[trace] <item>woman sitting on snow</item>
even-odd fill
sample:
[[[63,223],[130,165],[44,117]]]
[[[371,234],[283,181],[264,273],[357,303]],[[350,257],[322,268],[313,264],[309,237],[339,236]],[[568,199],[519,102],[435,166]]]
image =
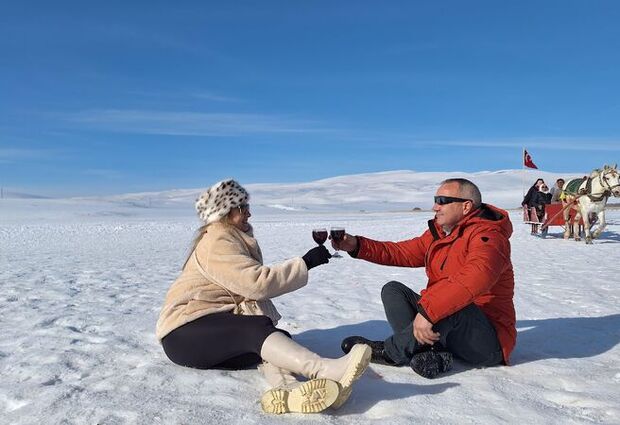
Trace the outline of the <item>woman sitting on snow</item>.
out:
[[[307,413],[319,412],[329,407],[338,408],[349,398],[353,382],[361,376],[368,366],[371,351],[368,345],[359,344],[348,354],[338,359],[323,358],[293,341],[287,332],[275,327],[280,317],[270,299],[307,285],[309,269],[328,262],[331,256],[324,246],[315,247],[304,255],[270,267],[264,266],[261,251],[248,220],[250,216],[249,193],[234,180],[225,180],[214,185],[201,195],[195,206],[204,225],[199,229],[189,256],[180,275],[168,291],[157,325],[156,333],[168,358],[176,364],[199,369],[244,369],[262,362],[262,369],[266,379],[273,388],[264,393],[261,402],[263,409],[270,413],[298,412]],[[299,383],[293,374],[302,375],[310,380]]]

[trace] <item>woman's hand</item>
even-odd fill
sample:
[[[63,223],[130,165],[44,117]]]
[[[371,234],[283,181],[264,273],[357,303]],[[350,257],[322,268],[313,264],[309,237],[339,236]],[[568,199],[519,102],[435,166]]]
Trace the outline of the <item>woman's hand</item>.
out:
[[[331,256],[326,247],[322,245],[311,249],[302,257],[308,269],[309,270],[319,265],[328,263]]]

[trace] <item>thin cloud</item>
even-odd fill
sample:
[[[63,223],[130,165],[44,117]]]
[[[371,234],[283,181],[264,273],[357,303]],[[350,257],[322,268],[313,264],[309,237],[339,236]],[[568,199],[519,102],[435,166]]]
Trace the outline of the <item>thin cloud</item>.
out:
[[[50,150],[36,149],[8,148],[0,148],[0,161],[5,163],[22,160],[31,159],[36,159],[49,158],[53,155]]]
[[[246,103],[247,101],[241,98],[231,96],[227,96],[208,91],[196,91],[192,92],[188,91],[183,92],[175,91],[174,92],[168,91],[153,91],[131,90],[128,93],[132,96],[137,96],[141,98],[144,98],[150,101],[157,100],[161,101],[162,99],[166,102],[174,101],[175,102],[192,101],[195,99],[226,103]]]
[[[124,174],[117,170],[105,169],[87,169],[83,171],[83,175],[87,175],[101,178],[109,180],[118,180],[124,178]]]
[[[208,92],[199,92],[197,93],[193,93],[192,96],[199,99],[205,100],[209,100],[218,102],[235,103],[239,103],[244,102],[242,99],[228,96],[223,96]]]
[[[440,146],[484,147],[499,148],[517,148],[525,147],[546,150],[555,150],[559,149],[575,151],[620,151],[620,140],[593,138],[547,137],[539,138],[505,139],[487,140],[437,141],[431,142],[435,145]]]
[[[137,110],[124,110],[113,109],[109,110],[97,110],[78,113],[68,116],[66,120],[87,128],[117,132],[182,136],[239,136],[253,134],[327,133],[332,130],[320,127],[318,122],[313,121],[292,119],[284,116],[257,114],[231,113],[208,113],[165,111]]]
[[[113,41],[122,43],[125,45],[133,43],[137,46],[146,46],[189,53],[198,56],[213,53],[204,43],[196,43],[190,40],[185,40],[181,38],[169,36],[161,32],[149,31],[142,28],[138,28],[119,24],[102,26],[98,25],[90,26],[87,33],[96,34],[104,41]]]
[[[357,148],[369,147],[374,148],[380,142],[382,147],[414,147],[418,148],[441,147],[503,148],[535,148],[541,150],[564,150],[585,152],[602,151],[620,151],[620,140],[607,138],[593,137],[589,138],[585,137],[534,137],[512,138],[472,139],[453,140],[449,139],[431,139],[423,137],[408,136],[398,133],[381,132],[377,133],[366,132],[362,134],[355,132],[343,132],[340,136],[342,140],[358,142]]]
[[[401,55],[415,53],[430,51],[439,49],[441,47],[438,43],[434,42],[416,42],[418,43],[404,44],[397,44],[389,46],[384,50],[388,54],[397,55]]]

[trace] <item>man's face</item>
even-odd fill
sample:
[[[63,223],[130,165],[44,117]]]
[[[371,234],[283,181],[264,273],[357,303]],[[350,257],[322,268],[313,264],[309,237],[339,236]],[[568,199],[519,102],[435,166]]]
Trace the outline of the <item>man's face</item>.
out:
[[[435,211],[435,221],[445,230],[451,230],[464,216],[470,212],[473,207],[473,202],[468,201],[466,202],[455,202],[443,205],[434,204],[433,211]],[[440,186],[436,192],[436,196],[440,196],[461,197],[458,183],[447,183]]]

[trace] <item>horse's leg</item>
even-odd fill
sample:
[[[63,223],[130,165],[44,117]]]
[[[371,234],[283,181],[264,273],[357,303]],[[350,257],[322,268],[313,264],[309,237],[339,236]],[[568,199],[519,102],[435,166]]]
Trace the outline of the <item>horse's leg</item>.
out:
[[[603,231],[606,226],[605,215],[605,210],[603,209],[602,211],[598,213],[597,217],[598,221],[598,225],[596,230],[592,233],[592,238],[598,238]]]
[[[574,217],[573,226],[573,234],[575,241],[579,241],[581,240],[580,231],[579,226],[580,228],[580,220],[582,216],[581,211],[580,209],[577,209]]]
[[[563,217],[565,222],[565,226],[564,235],[563,234],[564,239],[568,239],[570,238],[570,234],[571,232],[569,219],[570,215],[570,211],[571,207],[566,207],[567,204],[564,202],[562,202],[563,212]]]
[[[590,229],[590,220],[589,213],[587,210],[584,212],[582,211],[584,234],[586,244],[592,244],[592,237]]]

